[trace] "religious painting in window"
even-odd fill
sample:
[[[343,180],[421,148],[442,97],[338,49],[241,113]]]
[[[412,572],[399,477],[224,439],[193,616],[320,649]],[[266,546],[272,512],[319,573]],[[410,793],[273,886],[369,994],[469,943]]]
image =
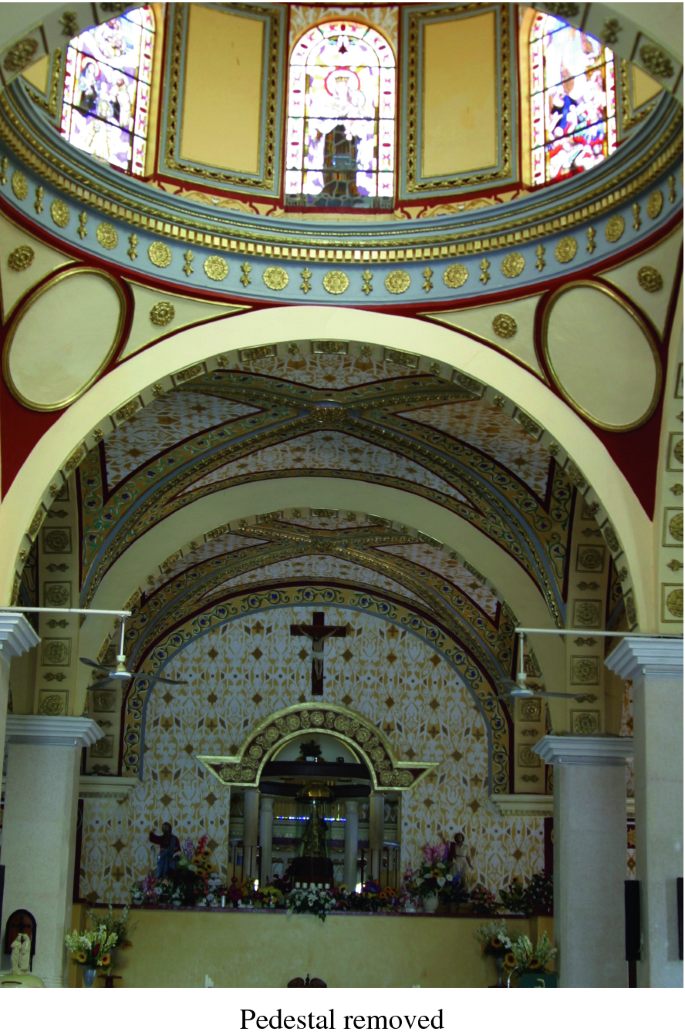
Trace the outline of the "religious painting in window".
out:
[[[151,7],[145,6],[130,11],[107,22],[89,29],[70,41],[67,52],[61,124],[61,131],[74,146],[125,172],[140,176],[144,175],[155,24]]]
[[[395,58],[391,45],[378,31],[363,24],[346,21],[332,21],[317,26],[305,33],[294,47],[290,61],[285,191],[287,204],[308,207],[392,208],[394,193],[396,81]]]
[[[593,168],[616,149],[616,124],[614,58],[612,51],[593,38],[551,16],[538,13],[533,22],[530,38],[530,75],[532,150],[532,174],[534,184],[556,182]]]

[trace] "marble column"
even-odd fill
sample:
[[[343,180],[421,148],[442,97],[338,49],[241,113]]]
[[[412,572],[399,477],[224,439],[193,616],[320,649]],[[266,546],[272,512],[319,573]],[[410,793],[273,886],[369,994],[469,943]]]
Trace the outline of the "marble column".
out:
[[[274,800],[272,796],[262,794],[260,800],[259,823],[259,843],[261,851],[260,860],[260,885],[264,885],[270,882],[272,875],[273,810]]]
[[[372,792],[369,797],[369,864],[368,875],[378,881],[381,874],[382,851],[384,842],[384,817],[385,795],[381,792]]]
[[[79,775],[81,750],[104,735],[93,719],[64,716],[9,715],[7,721],[8,763],[4,813],[2,859],[6,868],[2,928],[13,911],[21,907],[32,913],[37,923],[37,941],[33,972],[49,987],[66,987],[68,957],[63,939],[71,925]]]
[[[0,612],[0,744],[4,751],[5,737],[5,726],[7,714],[10,664],[12,657],[17,657],[25,653],[40,643],[40,638],[27,620],[22,614],[15,612]]]
[[[633,681],[633,711],[635,822],[636,834],[636,877],[640,881],[641,903],[642,959],[637,965],[637,987],[683,987],[683,963],[678,957],[676,878],[683,875],[683,645],[680,639],[626,637],[606,659],[606,666],[623,678]]]
[[[244,796],[243,859],[244,876],[254,878],[258,877],[257,858],[257,852],[259,829],[259,803],[260,793],[257,788],[246,788]]]
[[[626,826],[627,814],[625,772],[626,759],[633,755],[632,739],[609,736],[547,736],[542,738],[532,749],[554,768],[554,927],[561,987],[586,988],[628,988],[628,971],[624,949],[624,882],[626,875]]]
[[[346,800],[345,805],[344,865],[343,876],[343,882],[352,893],[357,883],[359,811],[359,802],[355,800]]]

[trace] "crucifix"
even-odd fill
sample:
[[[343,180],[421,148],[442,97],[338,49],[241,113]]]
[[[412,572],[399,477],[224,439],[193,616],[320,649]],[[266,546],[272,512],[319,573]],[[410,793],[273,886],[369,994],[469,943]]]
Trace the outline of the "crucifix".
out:
[[[290,624],[290,634],[294,636],[308,636],[312,642],[311,654],[312,664],[312,696],[323,696],[323,679],[324,639],[330,636],[341,637],[347,637],[347,626],[325,626],[324,621],[324,612],[314,612],[312,625],[302,625]]]

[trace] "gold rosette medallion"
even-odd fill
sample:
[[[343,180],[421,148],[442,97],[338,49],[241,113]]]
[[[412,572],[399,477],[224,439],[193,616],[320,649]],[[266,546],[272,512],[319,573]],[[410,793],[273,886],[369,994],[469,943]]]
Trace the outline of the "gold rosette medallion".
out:
[[[54,223],[60,228],[64,228],[68,225],[70,218],[69,210],[65,202],[61,200],[54,200],[50,207],[51,215]]]
[[[34,257],[34,251],[29,245],[24,245],[16,248],[9,254],[7,262],[10,269],[17,272],[25,270],[32,264]]]
[[[325,274],[322,281],[324,289],[331,294],[338,295],[343,293],[348,289],[350,282],[347,274],[342,271],[334,270]]]
[[[280,267],[275,266],[271,266],[264,270],[262,277],[264,283],[269,289],[277,291],[283,290],[289,284],[289,276],[286,270]]]
[[[639,285],[646,291],[650,293],[654,293],[660,291],[663,286],[663,279],[659,271],[655,268],[651,266],[643,266],[638,270],[637,277]]]
[[[152,264],[160,268],[165,268],[169,266],[172,260],[172,252],[168,245],[160,241],[156,241],[151,244],[148,249],[148,255]]]
[[[501,266],[501,270],[504,276],[508,278],[514,278],[519,276],[525,267],[525,260],[524,255],[514,252],[507,255],[502,261]]]
[[[557,244],[555,250],[555,257],[559,263],[566,263],[571,261],[576,255],[578,247],[577,241],[573,237],[569,236],[561,239]]]
[[[465,284],[468,278],[468,270],[463,264],[457,263],[451,265],[446,268],[443,274],[443,281],[447,287],[455,289],[459,288]]]
[[[625,228],[625,219],[620,215],[613,215],[608,221],[605,228],[605,234],[606,240],[610,243],[615,243],[620,239],[624,232]]]
[[[117,245],[118,241],[118,233],[114,226],[108,223],[100,223],[96,230],[96,236],[98,241],[102,247],[108,250],[114,249]]]
[[[203,266],[205,273],[209,279],[219,282],[224,280],[227,277],[229,269],[228,264],[221,256],[213,255],[204,260]]]
[[[507,314],[497,314],[492,321],[493,332],[499,337],[505,339],[511,338],[516,334],[518,329],[516,321],[513,317]]]
[[[401,294],[407,291],[410,285],[411,281],[410,275],[404,270],[394,270],[387,275],[385,279],[385,284],[386,290],[392,294]]]
[[[646,205],[647,213],[651,219],[655,219],[660,213],[662,209],[664,199],[661,190],[657,189],[651,193]]]

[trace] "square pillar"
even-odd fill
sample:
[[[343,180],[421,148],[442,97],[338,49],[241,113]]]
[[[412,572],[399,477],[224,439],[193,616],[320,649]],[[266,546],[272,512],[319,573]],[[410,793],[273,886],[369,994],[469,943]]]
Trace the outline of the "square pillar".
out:
[[[543,737],[532,750],[554,767],[554,928],[559,957],[560,987],[591,988],[628,988],[628,967],[624,957],[624,884],[626,868],[626,807],[625,762],[633,753],[632,739],[606,736],[548,736]]]
[[[377,881],[380,880],[382,868],[382,854],[384,842],[384,822],[385,796],[383,792],[373,791],[369,797],[369,861],[368,876]]]
[[[636,877],[640,881],[642,957],[637,966],[638,987],[683,987],[683,962],[678,957],[677,904],[676,878],[683,876],[683,644],[680,638],[625,637],[620,644],[606,659],[606,666],[623,678],[633,681],[633,711],[635,822],[636,836]]]
[[[260,863],[259,872],[261,887],[271,882],[272,874],[273,817],[274,796],[261,794],[259,804],[259,829]]]
[[[7,720],[8,767],[4,814],[2,859],[6,869],[2,924],[3,933],[7,918],[15,909],[24,908],[33,914],[37,923],[36,951],[32,971],[49,987],[67,987],[67,957],[63,936],[70,930],[72,905],[79,775],[81,750],[104,735],[92,719],[58,716],[11,715]]]
[[[5,735],[5,726],[7,714],[10,664],[12,657],[21,656],[40,643],[40,638],[25,617],[21,613],[0,611],[0,746],[4,753]]]
[[[359,802],[355,799],[348,799],[345,803],[344,865],[343,882],[348,888],[350,892],[354,892],[357,883],[358,863],[358,838],[359,816]]]

